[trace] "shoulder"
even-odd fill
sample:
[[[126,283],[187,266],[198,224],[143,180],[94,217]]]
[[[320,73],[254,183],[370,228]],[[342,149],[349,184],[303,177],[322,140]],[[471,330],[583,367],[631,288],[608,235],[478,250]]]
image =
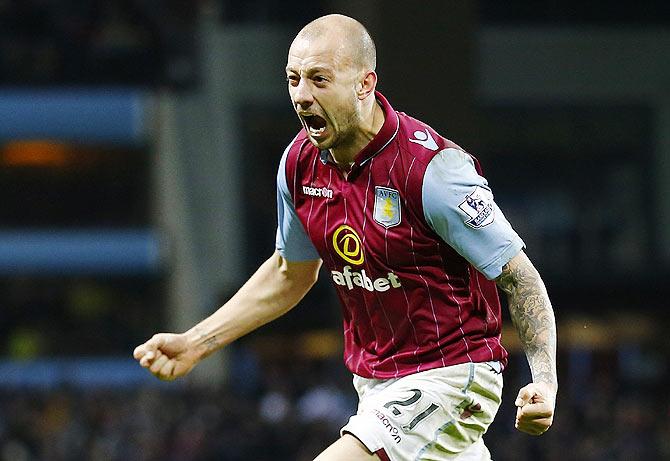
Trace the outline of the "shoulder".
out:
[[[445,151],[450,152],[446,155],[453,156],[458,156],[462,154],[465,160],[467,157],[472,158],[460,146],[440,134],[436,130],[426,123],[402,112],[398,112],[400,122],[399,126],[398,141],[400,148],[407,154],[426,166],[436,157],[443,156]]]
[[[288,144],[284,151],[283,156],[284,161],[290,157],[296,157],[303,151],[310,146],[312,146],[305,131],[301,129],[294,137],[292,141]]]
[[[279,168],[279,173],[290,176],[296,169],[297,163],[302,160],[304,160],[305,155],[313,155],[319,151],[310,143],[308,137],[304,130],[301,130],[285,148],[280,161]],[[312,149],[315,152],[311,152]]]
[[[428,171],[433,172],[454,173],[470,171],[473,173],[477,173],[476,160],[471,155],[461,149],[452,147],[448,147],[439,151],[431,160],[428,167]]]
[[[319,151],[310,141],[305,131],[301,130],[288,145],[283,153],[282,162],[289,169],[286,171],[295,171],[296,166],[300,163],[312,160],[319,155]]]

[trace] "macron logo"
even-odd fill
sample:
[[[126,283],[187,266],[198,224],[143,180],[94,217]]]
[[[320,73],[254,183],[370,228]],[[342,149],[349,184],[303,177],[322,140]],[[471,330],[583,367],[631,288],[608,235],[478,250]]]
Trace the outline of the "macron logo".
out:
[[[302,188],[304,194],[314,197],[324,197],[329,199],[333,199],[333,191],[325,187],[320,188],[316,188],[308,186],[303,185]]]
[[[427,149],[435,151],[438,150],[438,146],[434,139],[428,130],[429,129],[425,129],[425,131],[414,131],[413,136],[417,139],[409,139],[409,141],[420,145]]]

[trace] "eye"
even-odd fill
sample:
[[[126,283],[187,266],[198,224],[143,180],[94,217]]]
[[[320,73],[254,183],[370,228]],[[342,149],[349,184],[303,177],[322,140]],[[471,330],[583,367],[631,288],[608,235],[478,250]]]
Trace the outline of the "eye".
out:
[[[286,76],[286,78],[287,82],[292,86],[297,86],[299,81],[299,77],[297,75],[293,74]]]
[[[313,77],[314,82],[317,83],[325,83],[329,80],[327,78],[321,75],[317,75]]]

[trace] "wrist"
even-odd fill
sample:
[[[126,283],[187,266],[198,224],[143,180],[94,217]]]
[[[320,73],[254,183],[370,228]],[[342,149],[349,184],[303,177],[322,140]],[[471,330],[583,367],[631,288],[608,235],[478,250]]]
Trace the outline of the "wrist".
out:
[[[201,330],[198,326],[194,326],[194,327],[188,330],[181,334],[184,339],[186,345],[186,349],[190,351],[199,359],[205,358],[204,357],[203,335]]]
[[[209,355],[214,352],[220,347],[217,335],[206,331],[200,326],[196,325],[182,334],[185,340],[187,349],[193,352],[196,357],[200,360],[204,359]]]
[[[558,389],[558,385],[557,381],[553,380],[554,381],[550,380],[543,379],[539,380],[534,380],[535,383],[543,385],[547,388],[550,393],[555,397],[557,393]]]

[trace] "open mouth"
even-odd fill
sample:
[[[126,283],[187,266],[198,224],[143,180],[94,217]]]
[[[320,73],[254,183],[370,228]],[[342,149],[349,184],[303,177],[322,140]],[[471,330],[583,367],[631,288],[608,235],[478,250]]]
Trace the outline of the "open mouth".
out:
[[[313,114],[303,114],[302,117],[309,132],[313,137],[318,137],[325,131],[327,123],[325,119],[317,115]]]

